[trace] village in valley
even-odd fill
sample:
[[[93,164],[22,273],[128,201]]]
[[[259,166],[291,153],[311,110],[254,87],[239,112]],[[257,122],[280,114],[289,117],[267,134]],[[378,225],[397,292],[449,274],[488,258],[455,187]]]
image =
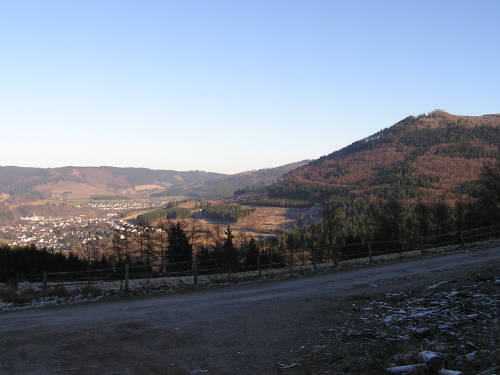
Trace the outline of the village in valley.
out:
[[[87,207],[97,210],[97,215],[82,214],[78,215],[50,216],[44,216],[37,214],[35,208],[32,216],[25,216],[18,218],[12,222],[0,226],[0,243],[12,246],[29,246],[33,245],[40,249],[45,248],[54,251],[60,251],[64,253],[72,252],[79,255],[86,246],[87,241],[91,240],[98,244],[103,249],[108,248],[115,233],[133,236],[145,229],[141,226],[135,225],[133,222],[122,217],[135,213],[152,210],[165,206],[169,202],[161,200],[111,200],[107,201],[91,200],[82,204],[76,204],[75,208]]]

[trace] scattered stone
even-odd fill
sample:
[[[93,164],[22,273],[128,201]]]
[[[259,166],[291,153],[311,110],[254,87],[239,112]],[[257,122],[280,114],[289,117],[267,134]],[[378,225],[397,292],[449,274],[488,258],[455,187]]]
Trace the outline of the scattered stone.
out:
[[[207,373],[210,371],[207,369],[198,368],[198,369],[193,370],[189,373],[191,373],[191,375],[197,375]]]
[[[450,282],[448,281],[441,281],[443,282],[439,282],[435,284],[429,286],[426,288],[430,290],[435,289],[440,286],[446,284]]]
[[[424,374],[426,368],[424,364],[412,364],[414,365],[399,366],[387,368],[386,371],[390,374]]]
[[[471,361],[475,359],[477,354],[477,353],[478,352],[474,351],[470,353],[465,356],[465,358],[467,361]]]
[[[464,317],[468,319],[476,319],[478,318],[478,314],[476,313],[474,314],[465,315]]]
[[[440,375],[463,375],[463,373],[459,371],[455,371],[442,368],[444,369],[440,369],[438,373]]]
[[[430,335],[431,331],[429,328],[425,327],[422,327],[418,328],[412,328],[411,331],[412,335],[416,337],[426,337]]]
[[[419,353],[418,358],[425,363],[426,367],[431,371],[436,371],[443,367],[442,365],[442,361],[443,359],[441,354],[435,352],[429,351],[423,351]]]
[[[298,366],[298,363],[294,362],[296,363],[287,364],[289,365],[284,364],[277,362],[279,363],[277,363],[280,369],[287,369],[292,368]]]

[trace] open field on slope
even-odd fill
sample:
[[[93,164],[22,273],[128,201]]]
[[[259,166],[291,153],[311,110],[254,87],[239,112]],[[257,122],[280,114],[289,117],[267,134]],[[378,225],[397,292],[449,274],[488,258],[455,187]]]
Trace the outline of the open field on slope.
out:
[[[195,217],[200,220],[200,223],[207,225],[216,225],[225,226],[230,225],[235,232],[245,232],[250,235],[259,236],[272,236],[279,232],[288,230],[297,224],[297,218],[301,212],[306,219],[319,220],[320,214],[320,210],[316,208],[305,209],[299,208],[270,207],[250,206],[256,210],[249,216],[242,219],[235,223],[225,222],[206,218],[196,212]]]

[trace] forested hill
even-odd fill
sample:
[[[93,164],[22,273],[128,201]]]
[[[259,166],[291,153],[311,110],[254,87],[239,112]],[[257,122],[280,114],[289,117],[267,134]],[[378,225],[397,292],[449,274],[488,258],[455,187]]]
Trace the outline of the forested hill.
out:
[[[435,111],[426,115],[410,116],[390,127],[312,162],[293,171],[281,182],[270,187],[267,193],[270,198],[284,198],[323,201],[332,197],[344,197],[348,198],[367,197],[374,199],[423,200],[431,200],[438,197],[453,199],[474,195],[477,181],[483,164],[498,157],[500,144],[500,114],[477,116],[459,116],[440,111]]]
[[[104,196],[133,196],[142,195],[147,196],[153,191],[162,190],[169,186],[179,185],[200,184],[206,181],[226,176],[222,174],[199,171],[191,171],[183,172],[168,170],[155,170],[143,168],[89,167],[37,168],[27,168],[7,166],[0,168],[0,195],[26,200],[34,199],[67,197],[74,198],[86,198]]]
[[[277,182],[287,173],[295,169],[308,163],[308,160],[288,164],[272,168],[267,168],[251,171],[244,172],[206,181],[202,184],[186,186],[174,186],[167,188],[165,192],[154,193],[153,196],[158,197],[172,195],[181,195],[201,199],[214,199],[225,198],[246,193],[257,189],[266,187]]]

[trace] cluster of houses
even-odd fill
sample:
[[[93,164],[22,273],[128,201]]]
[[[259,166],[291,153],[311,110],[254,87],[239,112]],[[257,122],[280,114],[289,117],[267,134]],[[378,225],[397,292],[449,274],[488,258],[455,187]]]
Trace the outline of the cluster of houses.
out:
[[[86,207],[93,208],[105,211],[118,212],[122,211],[135,210],[149,209],[160,208],[165,207],[168,201],[149,200],[111,200],[107,201],[91,201],[86,203]]]
[[[136,233],[140,228],[121,219],[106,217],[89,217],[82,215],[74,217],[51,217],[47,218],[42,216],[22,217],[19,223],[4,226],[0,226],[0,238],[6,243],[11,246],[24,246],[34,244],[39,248],[52,248],[58,250],[73,250],[77,247],[85,244],[89,238],[107,241],[114,231]]]

